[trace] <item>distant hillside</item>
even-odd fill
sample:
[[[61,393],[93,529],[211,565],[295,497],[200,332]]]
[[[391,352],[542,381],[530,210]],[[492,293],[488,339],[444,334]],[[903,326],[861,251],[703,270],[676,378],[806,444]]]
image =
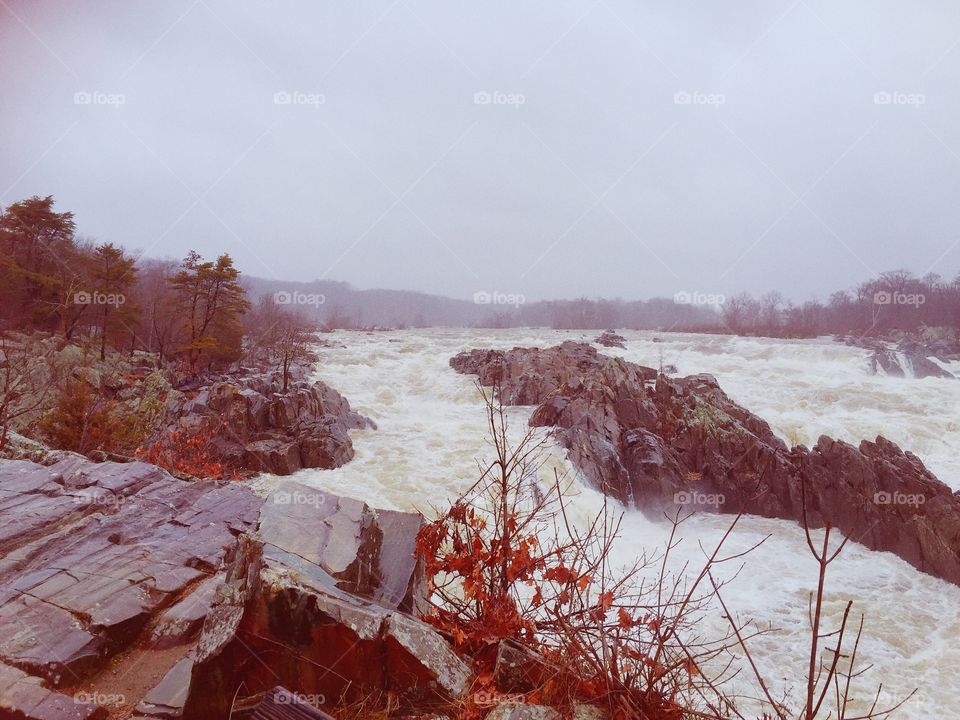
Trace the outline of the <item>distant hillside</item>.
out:
[[[244,283],[251,297],[255,299],[265,295],[275,296],[279,302],[296,306],[322,321],[338,327],[349,326],[419,327],[434,326],[474,326],[482,320],[485,314],[485,307],[472,302],[412,291],[375,289],[369,290],[358,290],[343,282],[322,280],[306,282],[292,282],[245,276]]]
[[[716,328],[720,322],[716,306],[677,303],[674,299],[655,298],[647,301],[632,301],[589,299],[525,302],[524,297],[495,293],[481,293],[472,301],[412,291],[375,289],[358,290],[343,282],[323,280],[295,282],[245,276],[243,282],[253,300],[269,294],[278,302],[299,308],[318,320],[332,327],[483,327],[537,326],[597,329],[620,327],[643,329],[684,328]]]

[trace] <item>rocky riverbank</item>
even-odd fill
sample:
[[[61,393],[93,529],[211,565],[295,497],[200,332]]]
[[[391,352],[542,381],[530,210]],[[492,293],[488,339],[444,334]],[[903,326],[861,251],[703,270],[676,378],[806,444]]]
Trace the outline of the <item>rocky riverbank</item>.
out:
[[[805,502],[808,520],[814,527],[830,523],[851,538],[873,549],[893,552],[923,571],[960,585],[960,496],[930,473],[916,456],[882,437],[854,445],[822,436],[814,447],[789,447],[774,434],[766,422],[729,399],[711,375],[670,378],[650,368],[603,355],[587,344],[567,342],[547,350],[516,348],[510,351],[475,350],[455,356],[450,365],[459,372],[477,375],[483,385],[495,387],[505,404],[535,406],[530,425],[554,427],[556,437],[585,479],[606,494],[650,512],[704,511],[753,514],[802,522]]]
[[[0,359],[0,369],[12,372],[9,380],[0,384],[0,422],[9,417],[6,436],[14,439],[16,433],[45,443],[49,448],[77,452],[97,460],[139,457],[178,473],[197,476],[239,477],[263,471],[286,476],[302,468],[335,468],[350,461],[354,454],[350,431],[375,428],[374,422],[352,410],[346,397],[321,381],[312,380],[313,365],[302,362],[291,366],[286,384],[280,371],[242,366],[228,373],[181,374],[174,365],[161,363],[158,357],[144,352],[128,356],[111,350],[103,360],[90,344],[67,343],[59,338],[33,334],[7,338]],[[32,448],[25,455],[18,442],[0,444],[0,458],[38,457]]]
[[[437,632],[414,617],[428,592],[414,549],[420,515],[371,509],[363,503],[288,482],[264,500],[241,484],[180,480],[147,463],[94,463],[73,455],[48,466],[26,461],[0,461],[0,514],[6,520],[0,538],[0,717],[36,719],[128,717],[215,720],[260,703],[276,685],[289,688],[304,705],[336,704],[375,693],[390,693],[396,703],[425,708],[462,697],[470,688],[471,669]]]
[[[297,368],[295,378],[284,391],[280,373],[253,373],[217,378],[210,382],[196,382],[171,392],[166,401],[165,416],[153,445],[159,455],[177,455],[184,438],[202,438],[210,459],[234,470],[288,475],[302,468],[328,469],[341,466],[353,458],[354,452],[348,431],[359,429],[376,429],[373,421],[352,410],[348,400],[335,390],[321,381],[309,381],[306,368]]]

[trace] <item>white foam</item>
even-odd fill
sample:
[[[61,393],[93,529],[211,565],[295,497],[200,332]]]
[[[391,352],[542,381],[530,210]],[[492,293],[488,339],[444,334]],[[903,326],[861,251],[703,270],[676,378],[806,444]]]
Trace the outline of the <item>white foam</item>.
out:
[[[553,345],[566,339],[592,339],[597,333],[528,330],[428,330],[369,333],[338,332],[326,338],[344,347],[321,348],[317,376],[343,393],[354,408],[376,420],[379,430],[352,432],[357,457],[345,466],[332,471],[304,470],[294,475],[297,481],[363,499],[375,506],[424,511],[444,503],[477,478],[477,460],[487,456],[484,407],[471,377],[456,374],[447,363],[459,350]],[[823,340],[788,341],[670,333],[626,332],[627,348],[601,350],[647,365],[675,364],[681,374],[710,372],[732,398],[768,421],[775,432],[791,443],[813,444],[822,433],[854,443],[880,434],[917,453],[944,482],[960,488],[960,381],[874,377],[865,373],[866,351]],[[954,682],[960,666],[960,588],[920,573],[893,555],[850,544],[829,575],[829,616],[836,620],[846,599],[855,599],[854,615],[867,615],[861,655],[876,666],[859,685],[865,696],[882,680],[886,697],[902,696],[918,686],[921,693],[895,716],[915,720],[960,715]],[[791,522],[745,517],[731,541],[730,549],[746,548],[770,533],[771,538],[747,558],[746,566],[725,591],[725,600],[735,613],[782,629],[757,641],[754,654],[768,669],[775,688],[798,683],[804,674],[807,595],[815,581],[815,569],[800,528]],[[730,517],[698,514],[684,524],[684,541],[673,557],[676,563],[703,561],[698,543],[715,544],[730,522]],[[626,561],[645,548],[654,550],[665,541],[669,526],[630,511],[616,552]],[[603,500],[595,491],[577,486],[572,506],[584,522],[596,512]],[[511,408],[511,434],[518,438],[525,430],[530,408]],[[706,627],[721,633],[725,624],[716,610],[705,619]],[[551,465],[571,472],[559,448],[553,447]],[[275,485],[279,478],[264,475],[253,483],[263,491]]]

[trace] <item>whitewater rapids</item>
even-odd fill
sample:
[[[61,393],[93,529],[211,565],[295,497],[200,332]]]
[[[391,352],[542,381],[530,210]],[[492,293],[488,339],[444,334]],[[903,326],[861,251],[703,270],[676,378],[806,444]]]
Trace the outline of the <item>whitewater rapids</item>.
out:
[[[477,478],[477,461],[488,456],[484,407],[472,377],[455,373],[447,363],[457,352],[477,348],[547,347],[569,339],[590,341],[597,333],[533,329],[469,330],[428,329],[369,333],[339,332],[323,337],[334,347],[321,347],[316,376],[347,396],[353,408],[375,420],[379,429],[352,432],[356,458],[337,470],[301,470],[290,479],[339,494],[360,498],[373,506],[430,513]],[[821,433],[853,443],[881,434],[917,454],[942,481],[960,490],[960,381],[931,378],[919,380],[868,375],[866,367],[869,352],[823,339],[798,341],[671,333],[625,332],[627,349],[599,348],[603,352],[648,366],[675,365],[680,375],[711,372],[731,398],[766,420],[787,443],[813,445]],[[855,600],[851,619],[866,615],[859,656],[874,668],[855,684],[857,698],[871,698],[882,681],[881,706],[919,690],[893,717],[914,720],[960,717],[960,642],[960,587],[920,573],[892,554],[873,552],[851,542],[828,573],[827,620],[836,621],[847,599]],[[793,522],[745,517],[726,548],[735,553],[772,534],[771,538],[745,558],[745,567],[724,590],[724,598],[733,613],[779,629],[753,642],[751,650],[775,691],[790,690],[797,700],[805,672],[808,592],[815,587],[816,569],[800,528]],[[698,514],[682,525],[684,541],[674,553],[674,566],[700,567],[703,557],[699,544],[711,548],[729,525],[730,516]],[[645,548],[654,552],[664,544],[669,525],[628,510],[617,552],[625,562]],[[597,493],[575,482],[571,505],[583,521],[596,513],[602,501]],[[522,435],[532,408],[510,408],[511,435]],[[561,449],[553,445],[549,465],[576,477]],[[705,618],[706,631],[721,633],[726,627],[718,611]],[[268,492],[281,479],[267,474],[253,481],[258,491]],[[960,362],[947,369],[960,373]]]

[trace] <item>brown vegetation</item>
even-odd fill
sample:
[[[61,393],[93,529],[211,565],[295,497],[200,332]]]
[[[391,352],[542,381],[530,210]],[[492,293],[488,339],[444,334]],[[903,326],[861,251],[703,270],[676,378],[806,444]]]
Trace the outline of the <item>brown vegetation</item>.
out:
[[[670,539],[658,556],[641,556],[631,567],[613,567],[610,552],[619,533],[621,518],[606,505],[587,527],[578,527],[570,517],[566,486],[558,475],[545,487],[537,474],[543,465],[542,442],[529,430],[516,445],[508,439],[506,414],[494,395],[483,390],[494,459],[482,467],[480,479],[419,533],[418,548],[424,557],[432,594],[427,620],[447,634],[458,648],[473,659],[477,675],[472,698],[457,709],[460,718],[481,718],[491,709],[489,698],[514,698],[509,687],[497,686],[497,657],[503,641],[521,645],[543,666],[537,681],[523,695],[525,701],[553,706],[567,713],[578,702],[600,707],[608,717],[652,720],[745,718],[756,713],[765,720],[836,718],[849,720],[886,717],[897,708],[874,705],[864,714],[849,711],[852,682],[864,672],[857,659],[859,630],[851,648],[847,647],[849,602],[839,629],[824,630],[822,614],[827,568],[843,547],[830,550],[831,527],[827,527],[819,550],[807,528],[808,543],[819,568],[817,587],[811,598],[809,671],[802,681],[805,696],[798,702],[785,687],[779,695],[749,652],[751,638],[771,631],[735,618],[723,597],[719,567],[740,562],[750,551],[726,554],[723,547],[739,521],[738,516],[698,570],[671,574],[669,560],[686,517],[673,516]],[[705,614],[722,610],[730,629],[723,637],[704,638],[701,627]],[[729,682],[744,669],[755,677],[756,697],[736,696]]]

